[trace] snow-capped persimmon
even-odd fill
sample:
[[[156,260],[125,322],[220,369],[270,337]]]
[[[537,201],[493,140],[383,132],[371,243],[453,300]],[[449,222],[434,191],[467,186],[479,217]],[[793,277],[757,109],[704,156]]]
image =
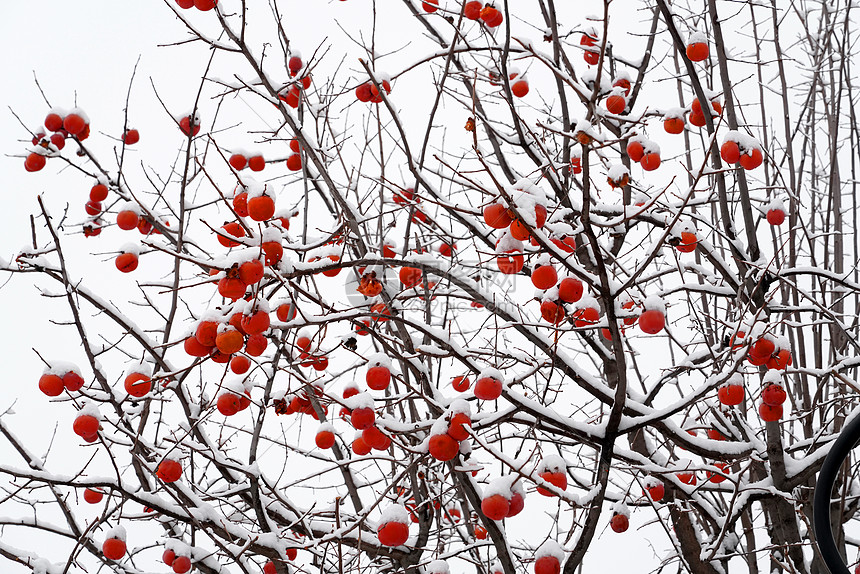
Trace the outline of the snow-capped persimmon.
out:
[[[264,157],[260,154],[249,157],[247,161],[247,165],[250,170],[257,172],[262,171],[265,167],[266,163]]]
[[[422,272],[420,268],[406,267],[402,267],[399,272],[399,279],[405,288],[411,288],[421,283],[422,277]]]
[[[101,202],[105,200],[108,196],[109,190],[107,186],[101,183],[97,183],[91,188],[89,196],[91,201],[97,202]]]
[[[483,218],[487,225],[496,229],[503,229],[508,227],[512,224],[513,219],[509,211],[503,204],[497,203],[486,205],[483,210]]]
[[[283,256],[283,245],[278,241],[264,241],[260,246],[265,255],[265,265],[270,266],[277,265],[281,260]]]
[[[237,355],[231,358],[230,365],[230,369],[234,374],[238,374],[240,375],[246,373],[250,368],[251,364],[250,360],[246,357],[242,355]]]
[[[698,62],[706,60],[709,56],[709,47],[707,43],[703,42],[695,42],[687,45],[686,48],[686,54],[689,59],[694,62]]]
[[[385,366],[374,366],[367,369],[366,376],[366,382],[369,388],[373,390],[383,390],[388,387],[391,379],[391,374],[389,368]]]
[[[81,375],[73,370],[68,370],[62,377],[62,381],[64,388],[70,392],[75,392],[81,389],[85,382]]]
[[[394,547],[404,544],[408,539],[409,531],[408,524],[397,521],[392,521],[380,524],[377,530],[377,536],[381,544],[385,546]]]
[[[292,85],[289,89],[286,94],[279,94],[278,96],[279,100],[283,101],[290,107],[295,109],[299,106],[301,95],[301,91],[296,85]]]
[[[521,78],[511,84],[511,88],[512,94],[516,97],[520,98],[524,97],[528,94],[529,90],[529,83],[525,78]]]
[[[127,393],[131,396],[138,398],[142,397],[149,393],[152,387],[151,377],[146,374],[138,372],[132,372],[124,379],[124,387]]]
[[[216,338],[216,346],[218,350],[226,355],[230,355],[237,352],[242,348],[244,341],[242,334],[234,328],[228,327],[228,328],[219,333]]]
[[[626,147],[626,152],[632,161],[639,163],[643,159],[644,155],[644,147],[641,141],[633,139],[630,139]]]
[[[645,153],[641,159],[640,164],[645,171],[653,171],[657,169],[661,164],[661,155],[657,152],[653,152],[649,153]]]
[[[433,13],[438,10],[438,6],[439,0],[422,0],[422,9],[427,13]]]
[[[221,228],[221,233],[217,234],[218,241],[223,246],[228,248],[237,247],[242,244],[229,238],[230,236],[238,238],[245,236],[245,231],[239,222],[230,222],[225,224]]]
[[[599,309],[592,307],[585,307],[576,310],[572,313],[572,317],[574,320],[574,325],[577,327],[588,327],[598,322],[600,318]]]
[[[566,490],[567,488],[568,482],[566,473],[560,472],[544,471],[539,474],[539,477],[545,481],[555,486],[561,490]],[[537,492],[544,496],[555,496],[555,493],[538,485]]]
[[[32,145],[37,146],[42,145],[42,144],[47,136],[44,130],[38,129],[33,135],[31,141]]]
[[[248,163],[246,156],[240,153],[235,153],[230,156],[228,161],[232,168],[238,171],[244,170]]]
[[[629,518],[624,514],[615,514],[610,520],[610,525],[613,531],[617,533],[623,533],[628,529],[629,525]]]
[[[584,285],[580,280],[574,277],[565,277],[559,284],[559,298],[563,301],[569,303],[574,303],[580,300],[584,291]]]
[[[289,156],[286,161],[287,168],[293,171],[298,171],[302,169],[302,162],[301,157],[298,153],[294,153]]]
[[[63,129],[72,135],[77,136],[83,132],[87,124],[87,123],[84,117],[77,113],[70,113],[63,119]]]
[[[276,316],[279,321],[286,322],[293,320],[297,314],[297,309],[294,303],[283,303],[277,307],[276,312]]]
[[[486,517],[492,520],[501,520],[507,517],[508,512],[510,508],[510,501],[501,494],[493,494],[481,500],[481,510]]]
[[[536,558],[534,565],[534,574],[560,574],[560,563],[557,557],[553,555],[546,555]]]
[[[98,418],[89,414],[79,414],[75,419],[73,423],[73,430],[75,434],[87,440],[87,437],[96,436],[98,432],[100,424]]]
[[[623,89],[625,97],[629,97],[630,92],[632,87],[630,80],[626,77],[620,77],[615,80],[612,85],[614,87],[619,87]]]
[[[303,61],[300,55],[295,54],[289,58],[288,62],[288,66],[291,76],[293,77],[297,75],[304,65]]]
[[[85,212],[91,216],[95,216],[99,215],[102,211],[102,206],[101,202],[91,200],[85,203]]]
[[[101,489],[87,488],[83,492],[83,497],[86,502],[90,504],[95,504],[100,503],[104,496],[104,493]]]
[[[315,436],[315,443],[319,449],[331,449],[335,442],[335,435],[330,425],[323,425],[317,432]]]
[[[566,316],[566,312],[563,306],[557,302],[550,300],[545,300],[541,302],[540,309],[541,315],[543,319],[552,324],[557,325],[564,321]]]
[[[780,384],[772,383],[763,388],[761,396],[763,403],[772,406],[781,406],[785,401],[787,397],[786,391],[784,389]]]
[[[738,163],[740,156],[740,150],[737,142],[729,140],[723,143],[720,149],[721,158],[728,164],[733,164]]]
[[[363,407],[359,408],[353,409],[351,416],[351,423],[356,430],[363,430],[373,425],[376,417],[373,409],[368,407]]]
[[[588,64],[593,65],[597,65],[600,57],[600,53],[596,51],[586,50],[583,54],[584,59]]]
[[[247,286],[239,277],[224,277],[218,281],[218,293],[225,298],[235,301],[243,297]]]
[[[546,264],[538,266],[532,271],[531,280],[533,284],[537,289],[546,290],[555,286],[558,281],[558,276],[555,269],[552,265]]]
[[[480,17],[486,26],[491,28],[498,27],[503,21],[504,16],[500,11],[493,6],[488,4],[481,10]]]
[[[501,380],[492,376],[484,376],[476,380],[474,388],[474,393],[477,398],[483,400],[493,400],[498,399],[501,395],[503,385]]]
[[[452,379],[451,384],[454,389],[459,392],[466,392],[470,387],[470,381],[468,376],[464,375],[459,375],[461,376],[456,376]]]
[[[263,568],[263,574],[277,574],[277,570],[275,564],[270,560],[265,563],[265,564]]]
[[[692,125],[699,127],[703,127],[706,125],[707,121],[702,112],[701,111],[697,112],[691,112],[688,116],[688,122]]]
[[[213,9],[217,4],[217,0],[194,0],[194,6],[199,10],[204,11],[208,11]]]
[[[245,352],[252,357],[260,357],[268,345],[268,340],[264,334],[259,333],[257,334],[253,334],[249,336],[245,345]],[[317,362],[317,365],[324,365],[322,369],[315,367],[318,371],[324,369],[327,364],[327,359],[323,357]]]
[[[356,98],[360,101],[365,103],[370,102],[373,97],[373,94],[371,90],[371,85],[368,81],[356,87],[355,92]]]
[[[204,320],[199,323],[195,331],[195,337],[201,344],[207,347],[211,347],[215,345],[215,341],[217,336],[218,322]]]
[[[751,345],[748,356],[751,364],[758,366],[766,364],[769,359],[776,349],[774,341],[766,337],[761,337]]]
[[[716,484],[721,483],[727,479],[725,475],[729,473],[729,467],[728,463],[721,461],[713,462],[713,466],[717,467],[721,472],[714,472],[707,470],[705,472],[707,482],[708,481]]]
[[[161,461],[158,466],[156,472],[156,476],[165,483],[170,483],[178,481],[181,477],[182,473],[182,467],[179,461],[168,458]]]
[[[665,323],[665,316],[661,310],[655,309],[651,309],[643,312],[639,318],[639,327],[644,333],[651,334],[656,334],[663,330]]]
[[[140,139],[140,135],[138,130],[132,128],[124,132],[122,136],[122,140],[124,144],[129,146],[138,143]]]
[[[457,441],[463,441],[469,438],[469,433],[465,428],[466,426],[471,427],[471,418],[464,412],[456,412],[451,417],[450,423],[447,431],[448,435]]]
[[[249,314],[243,315],[241,322],[242,329],[246,335],[252,335],[265,332],[270,327],[270,317],[267,311],[261,309]]]
[[[190,116],[185,116],[179,120],[180,129],[183,134],[190,137],[196,136],[199,132],[201,128],[200,124],[194,121],[194,119]]]
[[[746,170],[752,170],[760,166],[763,162],[763,156],[761,150],[757,148],[753,148],[745,153],[740,155],[739,160],[740,165]]]
[[[523,270],[524,264],[524,256],[520,250],[510,250],[496,256],[496,262],[498,269],[505,274],[516,274]]]
[[[625,97],[619,94],[613,94],[606,98],[605,102],[606,110],[613,114],[618,115],[623,113],[626,107],[627,103]]]
[[[135,229],[138,225],[140,220],[139,215],[136,211],[128,209],[120,211],[117,215],[117,225],[120,229],[127,230]]]
[[[791,352],[787,349],[780,349],[775,352],[767,362],[767,369],[783,370],[792,364],[792,359]]]
[[[353,453],[359,456],[363,456],[368,454],[372,451],[372,447],[366,443],[362,436],[356,436],[351,445],[351,449]]]
[[[44,122],[44,125],[47,130],[53,132],[57,132],[63,129],[63,117],[56,113],[51,112],[46,115]]]
[[[270,219],[273,217],[275,210],[275,204],[273,199],[267,195],[258,195],[247,200],[248,214],[254,221],[262,222]]]
[[[743,385],[730,383],[722,386],[718,389],[718,397],[720,402],[724,405],[731,406],[735,406],[741,403],[744,397],[744,389]]]
[[[699,114],[704,115],[702,107],[702,102],[697,98],[691,102],[691,112],[695,114]],[[722,112],[722,107],[719,101],[715,100],[711,100],[711,107],[713,111],[713,114],[718,115]]]
[[[487,538],[488,534],[487,530],[483,526],[477,525],[474,528],[475,538],[479,540],[484,540]]]
[[[46,157],[43,155],[35,152],[31,152],[25,159],[24,165],[26,172],[34,172],[39,171],[45,167],[46,163]]]
[[[569,253],[573,253],[576,249],[576,238],[572,235],[566,235],[562,237],[555,237],[551,238],[552,243],[562,251]]]
[[[232,416],[240,411],[240,397],[234,393],[230,392],[225,392],[218,396],[216,403],[216,407],[219,412],[220,413],[225,416]]]
[[[438,434],[430,437],[428,444],[428,450],[430,455],[437,460],[442,461],[448,461],[454,459],[459,452],[459,444],[454,438],[447,434]]]
[[[189,556],[183,556],[177,556],[174,561],[172,568],[175,574],[184,574],[188,572],[191,568],[191,560]]]
[[[510,518],[520,513],[524,508],[524,491],[521,489],[514,488],[509,503],[509,509],[506,517]]]
[[[128,273],[134,271],[138,266],[138,256],[136,253],[128,252],[124,252],[117,256],[115,260],[115,265],[118,270],[124,273]]]
[[[685,122],[683,118],[675,117],[668,117],[664,119],[664,129],[667,133],[674,134],[680,134],[684,132]]]
[[[665,494],[665,488],[663,482],[658,482],[650,486],[646,486],[649,498],[654,502],[660,502],[663,498]]]
[[[466,2],[464,8],[464,17],[470,20],[479,20],[481,15],[481,11],[483,7],[483,3],[478,0],[471,0]]]
[[[51,143],[59,150],[64,149],[66,140],[65,136],[61,133],[54,133],[49,138]]]
[[[103,555],[108,559],[116,561],[121,560],[126,553],[126,542],[118,538],[109,538],[104,541],[102,548]]]
[[[64,386],[63,379],[58,375],[51,373],[45,373],[40,378],[38,385],[40,390],[46,395],[52,397],[59,396],[63,391],[65,387]]]
[[[781,209],[778,208],[774,208],[767,211],[766,215],[766,219],[770,225],[774,226],[778,226],[782,224],[785,220],[786,216],[785,212]]]
[[[247,285],[254,285],[263,279],[265,272],[264,264],[258,259],[252,259],[242,263],[239,267],[238,271],[240,280]]]
[[[148,235],[152,232],[153,228],[152,224],[147,218],[141,217],[137,224],[137,229],[141,235]],[[158,230],[155,231],[158,233]]]
[[[372,449],[382,451],[386,450],[390,447],[391,441],[388,436],[383,433],[377,426],[372,426],[362,431],[362,438]]]
[[[677,472],[676,476],[680,482],[688,485],[695,486],[697,483],[697,479],[695,471],[689,470],[691,471],[685,471]]]
[[[183,344],[183,347],[185,351],[189,356],[201,358],[206,357],[211,353],[212,347],[203,346],[196,337],[192,335],[192,336],[186,338]]]
[[[681,233],[681,241],[674,247],[679,251],[685,253],[689,253],[695,251],[696,247],[698,243],[698,238],[694,233],[685,231]]]
[[[452,257],[454,252],[457,248],[457,244],[453,242],[444,242],[444,241],[438,245],[438,251],[442,256],[447,257]]]

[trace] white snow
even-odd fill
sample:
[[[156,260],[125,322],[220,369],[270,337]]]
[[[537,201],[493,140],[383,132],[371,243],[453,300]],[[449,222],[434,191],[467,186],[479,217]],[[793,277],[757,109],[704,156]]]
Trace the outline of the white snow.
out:
[[[565,551],[558,543],[551,539],[547,539],[535,552],[533,556],[537,559],[547,556],[551,556],[557,559],[560,564],[563,561],[565,556]]]
[[[411,523],[409,512],[403,505],[397,504],[393,504],[384,509],[378,522],[381,524],[392,522],[402,523],[407,525]]]
[[[560,455],[549,454],[551,455],[545,455],[542,461],[538,465],[536,469],[537,473],[549,472],[558,473],[566,473],[567,463]]]
[[[120,540],[125,541],[127,540],[127,533],[125,528],[121,524],[109,529],[105,533],[105,539],[111,539],[111,538]]]

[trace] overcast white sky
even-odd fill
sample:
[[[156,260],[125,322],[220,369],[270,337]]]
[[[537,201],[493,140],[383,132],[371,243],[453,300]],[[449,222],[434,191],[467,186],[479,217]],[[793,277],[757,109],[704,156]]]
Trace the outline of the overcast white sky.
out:
[[[67,195],[72,221],[81,219],[81,210],[91,183],[71,171],[60,176],[52,161],[40,174],[25,173],[22,154],[28,145],[26,133],[9,110],[14,110],[29,127],[39,126],[48,108],[34,83],[34,72],[51,103],[71,108],[75,100],[90,113],[95,142],[106,155],[110,153],[109,141],[94,134],[101,131],[118,137],[121,133],[124,103],[132,70],[140,57],[131,104],[132,124],[141,130],[140,150],[148,146],[147,161],[153,156],[171,158],[172,147],[159,153],[152,141],[172,128],[154,95],[150,78],[175,113],[182,98],[193,98],[202,69],[201,51],[184,47],[157,48],[162,44],[185,38],[184,29],[161,1],[49,0],[36,5],[30,2],[6,2],[0,25],[0,48],[5,56],[0,60],[3,82],[0,117],[4,206],[0,211],[0,257],[7,258],[29,239],[28,214],[37,212],[36,193],[45,192],[55,201]],[[35,391],[41,365],[30,348],[35,346],[54,357],[80,353],[72,337],[45,340],[45,302],[24,277],[18,277],[0,290],[0,313],[7,321],[7,328],[0,330],[0,355],[15,363],[13,381],[6,381],[0,394],[0,410],[5,409],[17,395],[22,399],[17,410],[36,413],[45,399]],[[632,556],[646,556],[649,563],[655,562],[647,542],[631,530],[625,541],[626,552],[618,552],[616,535],[605,531],[593,551],[605,569],[630,565]],[[294,29],[299,45],[310,51],[321,41],[308,26]],[[366,0],[351,0],[345,3],[310,0],[328,10],[357,11]],[[41,419],[28,419],[40,427],[32,431],[44,439],[54,417],[53,411]],[[67,309],[64,303],[53,302],[53,308],[65,318]],[[289,9],[301,10],[307,5],[303,2],[288,2]],[[93,249],[108,251],[111,247],[93,242]],[[393,20],[389,27],[396,39],[397,24]],[[409,86],[402,82],[396,89],[409,90]]]

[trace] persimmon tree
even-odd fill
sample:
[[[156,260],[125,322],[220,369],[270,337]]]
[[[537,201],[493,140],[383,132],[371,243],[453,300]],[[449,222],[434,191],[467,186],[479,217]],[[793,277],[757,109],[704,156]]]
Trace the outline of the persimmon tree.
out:
[[[601,564],[600,538],[622,549],[637,535],[652,540],[654,554],[631,558],[651,571],[825,571],[811,534],[811,494],[818,467],[856,402],[858,311],[856,153],[858,141],[852,53],[856,40],[851,3],[615,2],[575,2],[380,1],[312,3],[288,17],[282,2],[164,0],[164,18],[181,20],[187,36],[161,39],[195,47],[201,74],[188,74],[185,102],[170,101],[154,85],[151,110],[124,105],[124,126],[100,126],[97,112],[48,92],[38,117],[24,117],[15,167],[33,173],[31,245],[0,260],[12,286],[33,282],[49,301],[52,326],[33,346],[43,367],[14,384],[41,390],[40,419],[71,417],[55,439],[66,448],[36,451],[18,428],[28,413],[8,411],[0,417],[4,448],[0,527],[34,533],[29,548],[0,541],[5,571],[65,572],[328,572],[393,571],[570,574]],[[832,518],[846,562],[856,561],[857,477],[847,464],[834,494]],[[173,137],[150,141],[143,116],[172,121]],[[76,356],[53,356],[53,338],[79,342]],[[320,29],[317,44],[297,46],[298,29]],[[149,164],[148,152],[177,150],[171,164]]]

